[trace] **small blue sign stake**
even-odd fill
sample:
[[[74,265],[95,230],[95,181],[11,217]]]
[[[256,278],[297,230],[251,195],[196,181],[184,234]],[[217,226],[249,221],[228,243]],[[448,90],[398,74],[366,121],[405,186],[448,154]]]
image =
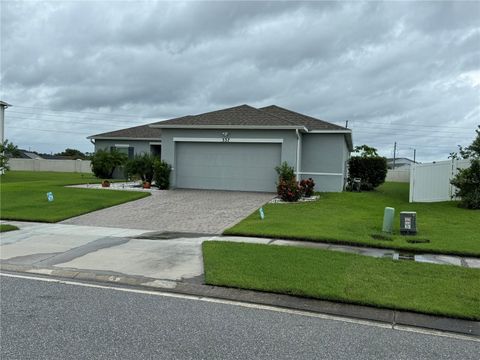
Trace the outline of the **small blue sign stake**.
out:
[[[49,202],[53,202],[54,200],[54,196],[52,192],[47,192],[47,199]]]
[[[264,220],[265,215],[264,212],[263,208],[260,208],[259,211],[260,216],[261,220]]]

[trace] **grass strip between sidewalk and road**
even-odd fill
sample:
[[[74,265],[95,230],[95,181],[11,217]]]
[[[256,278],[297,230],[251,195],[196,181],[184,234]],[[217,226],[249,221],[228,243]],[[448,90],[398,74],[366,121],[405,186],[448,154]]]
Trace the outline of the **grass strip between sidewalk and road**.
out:
[[[6,232],[11,231],[18,230],[18,227],[14,226],[15,225],[5,224],[0,224],[0,233],[2,232]]]
[[[474,320],[480,320],[480,270],[453,266],[400,261],[318,249],[311,249],[289,246],[282,246],[214,241],[207,241],[202,244],[206,284],[284,294],[355,304]]]
[[[76,188],[67,188],[68,185],[101,183],[101,181],[92,175],[76,173],[9,171],[0,178],[0,205],[1,209],[0,218],[6,220],[50,222],[57,222],[72,217],[142,198],[150,195],[150,193],[129,191]],[[53,192],[54,198],[52,202],[47,201],[47,192]]]
[[[433,203],[409,203],[409,184],[399,183],[385,183],[374,191],[357,193],[353,192],[329,193],[321,193],[319,201],[285,204],[268,204],[263,207],[266,218],[262,220],[257,211],[223,233],[226,235],[263,237],[298,240],[305,240],[403,250],[408,252],[452,254],[480,257],[480,210],[471,210],[458,207],[458,202],[454,201]],[[400,211],[417,211],[418,236],[403,236],[399,234]],[[394,234],[390,235],[381,233],[384,210],[386,206],[395,208]]]

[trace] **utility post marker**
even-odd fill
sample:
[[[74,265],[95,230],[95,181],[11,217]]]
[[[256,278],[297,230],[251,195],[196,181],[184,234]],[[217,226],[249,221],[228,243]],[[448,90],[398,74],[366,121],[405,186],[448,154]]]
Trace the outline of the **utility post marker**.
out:
[[[7,107],[11,106],[11,105],[5,102],[0,100],[0,140],[3,148],[4,138],[4,112]],[[0,168],[0,175],[3,175],[5,171],[4,167]],[[3,151],[2,154],[3,156]]]
[[[396,155],[396,150],[397,144],[398,143],[394,142],[393,160],[393,169],[395,169]]]
[[[11,106],[11,105],[5,102],[0,100],[0,140],[3,145],[4,139],[4,115],[5,109]]]

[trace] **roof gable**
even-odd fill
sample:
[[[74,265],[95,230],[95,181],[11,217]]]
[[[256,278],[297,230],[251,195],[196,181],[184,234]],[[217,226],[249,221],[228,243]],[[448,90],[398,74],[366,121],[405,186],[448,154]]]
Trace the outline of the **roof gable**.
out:
[[[202,126],[212,127],[217,126],[233,126],[246,127],[250,126],[259,127],[280,127],[301,128],[302,125],[291,121],[282,117],[279,117],[274,114],[257,109],[248,105],[242,105],[234,107],[195,115],[191,115],[163,121],[152,124],[155,127],[179,127]]]

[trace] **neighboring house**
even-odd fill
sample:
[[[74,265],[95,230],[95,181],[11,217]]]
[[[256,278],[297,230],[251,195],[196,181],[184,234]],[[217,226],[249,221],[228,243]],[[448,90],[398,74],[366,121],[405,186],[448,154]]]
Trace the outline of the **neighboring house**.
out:
[[[43,157],[38,154],[34,152],[29,151],[22,149],[18,149],[18,156],[15,156],[15,158],[28,159],[43,159]]]
[[[418,162],[412,160],[407,158],[395,158],[395,168],[401,168],[399,167],[409,166]],[[389,169],[393,169],[393,158],[387,158],[387,166]]]
[[[277,177],[275,167],[285,161],[293,166],[299,179],[311,177],[315,180],[317,191],[342,191],[346,180],[347,162],[353,149],[351,130],[346,128],[276,106],[270,106],[259,109],[246,105],[195,115],[191,115],[122,130],[90,136],[91,141],[95,143],[95,150],[116,148],[122,149],[131,156],[135,154],[150,153],[160,154],[161,158],[173,166],[171,182],[173,187],[182,188],[275,192]]]

